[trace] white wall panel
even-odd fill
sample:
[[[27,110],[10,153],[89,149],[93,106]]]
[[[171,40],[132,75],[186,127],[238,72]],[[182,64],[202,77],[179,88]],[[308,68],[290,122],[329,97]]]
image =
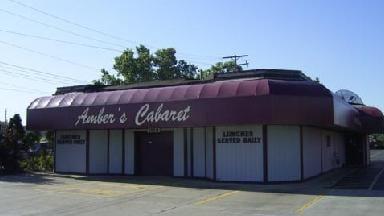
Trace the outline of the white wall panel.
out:
[[[321,154],[322,136],[322,132],[320,129],[309,127],[303,127],[303,158],[304,174],[304,178],[306,178],[318,175],[321,173]]]
[[[56,144],[56,156],[55,160],[56,166],[56,172],[67,172],[86,173],[86,131],[82,130],[82,131],[73,130],[75,131],[56,131],[56,141],[61,140],[73,135],[78,136],[83,141],[82,145],[72,141],[74,139],[70,139],[71,141],[70,143],[65,143],[61,142]]]
[[[205,132],[204,128],[194,128],[193,131],[193,159],[194,177],[204,177],[205,175]]]
[[[263,181],[263,157],[262,134],[262,126],[258,125],[256,126],[243,126],[221,127],[216,127],[216,176],[217,180],[226,181]],[[238,131],[243,131],[252,132],[251,136],[230,136],[224,135],[228,132],[236,132]],[[251,138],[258,138],[258,142],[249,143],[241,141],[245,138]],[[234,141],[226,142],[233,138],[241,140],[240,142]],[[218,140],[223,138],[229,140],[222,141]]]
[[[332,132],[323,130],[322,137],[322,172],[326,172],[332,169],[333,169],[334,163],[335,144],[334,143],[332,137]]]
[[[344,137],[342,133],[334,132],[333,135],[333,141],[335,145],[335,153],[334,158],[335,156],[335,162],[333,167],[336,168],[342,167],[345,162],[345,144]]]
[[[184,137],[183,128],[176,128],[173,133],[174,139],[174,153],[173,151],[174,157],[174,176],[184,176]]]
[[[268,127],[268,181],[295,181],[301,179],[301,173],[300,150],[300,128],[297,126],[281,126],[273,125]]]
[[[107,173],[108,169],[108,131],[106,130],[90,130],[89,133],[89,143],[90,141],[89,148],[89,172],[92,174],[99,174],[97,173],[103,174]]]
[[[303,132],[304,132],[303,136],[304,142],[303,148],[304,158],[304,177],[306,178],[317,175],[322,172],[326,172],[335,168],[341,167],[345,162],[345,150],[344,137],[342,133],[338,132],[318,129],[316,128],[304,127]],[[320,170],[317,169],[320,165]]]
[[[210,179],[213,179],[213,128],[211,127],[207,127],[206,130],[206,138],[205,136],[206,142],[206,177]]]
[[[121,174],[122,172],[122,166],[123,160],[122,162],[123,144],[123,139],[122,141],[123,131],[121,130],[110,130],[109,141],[109,173],[116,174]]]
[[[370,157],[371,159],[370,151],[370,147],[368,137],[368,136],[367,134],[365,138],[366,140],[365,144],[366,152],[366,161],[367,165],[370,165],[371,162]],[[345,154],[344,156],[344,164],[345,162]],[[344,153],[345,151],[345,144],[344,146]]]
[[[187,130],[187,176],[191,176],[191,167],[192,169],[191,162],[191,131],[189,127]]]
[[[134,157],[135,153],[134,144],[134,131],[132,130],[125,130],[125,137],[124,135],[125,143],[124,141],[125,149],[125,156],[124,173],[129,175],[133,175],[134,173]]]

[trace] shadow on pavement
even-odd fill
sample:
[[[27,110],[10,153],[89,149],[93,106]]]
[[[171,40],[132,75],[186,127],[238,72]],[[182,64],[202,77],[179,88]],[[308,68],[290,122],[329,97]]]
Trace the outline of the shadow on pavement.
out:
[[[29,184],[52,184],[54,181],[51,176],[43,174],[29,173],[20,173],[22,174],[8,175],[0,175],[0,182],[20,183]]]
[[[232,190],[250,192],[293,194],[321,195],[334,196],[363,197],[384,197],[384,172],[380,172],[384,169],[384,150],[381,152],[374,152],[375,157],[370,167],[366,168],[347,168],[337,169],[322,175],[300,183],[268,184],[243,183],[229,182],[217,182],[204,179],[193,179],[172,177],[130,176],[81,176],[75,175],[53,174],[28,173],[20,175],[0,176],[0,182],[10,182],[34,184],[61,184],[61,182],[69,179],[81,182],[94,182],[117,183],[141,185],[150,185],[196,189],[198,190],[211,189]],[[343,187],[343,182],[352,185],[352,187]]]
[[[334,189],[333,186],[343,177],[357,170],[355,169],[337,169],[326,174],[301,183],[269,184],[242,183],[228,182],[216,182],[204,179],[194,179],[170,177],[134,176],[73,176],[57,175],[64,177],[86,182],[98,182],[121,183],[141,185],[151,185],[173,187],[197,189],[199,190],[210,189],[231,190],[247,192],[275,193],[288,194],[320,195],[360,197],[384,197],[384,191],[356,190],[346,190]]]

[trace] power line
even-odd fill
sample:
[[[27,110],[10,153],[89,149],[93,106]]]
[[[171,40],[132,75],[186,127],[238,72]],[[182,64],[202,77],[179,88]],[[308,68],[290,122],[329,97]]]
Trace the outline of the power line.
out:
[[[38,81],[51,84],[54,85],[63,84],[62,82],[56,81],[51,80],[39,77],[35,77],[24,73],[17,72],[13,70],[9,70],[9,68],[0,68],[0,72],[8,76],[13,78],[15,75],[22,78],[33,81]]]
[[[243,57],[247,57],[249,55],[232,55],[230,56],[225,56],[221,58],[226,59],[230,59],[234,62],[235,66],[234,70],[236,71],[240,70],[239,67],[241,68],[242,65],[246,65],[248,67],[249,64],[247,60],[245,63],[239,64],[238,65],[237,60],[243,58]]]
[[[0,90],[9,91],[15,92],[26,93],[34,94],[38,94],[37,92],[24,90],[21,89],[7,88],[0,87]]]
[[[59,81],[69,82],[86,83],[85,81],[82,81],[63,76],[58,75],[45,72],[42,72],[34,69],[22,67],[17,65],[10,64],[0,61],[0,67],[3,67],[4,69],[4,65],[8,67],[7,69],[20,71],[29,75],[31,75],[30,73],[36,74],[38,78],[44,78],[51,77],[52,80]],[[9,68],[12,67],[14,68]]]
[[[36,35],[27,34],[13,31],[8,30],[4,30],[0,29],[0,32],[2,32],[15,35],[32,38],[38,39],[51,41],[60,43],[74,45],[79,46],[96,49],[100,49],[110,51],[121,53],[122,51],[123,50],[113,49],[115,48],[103,47],[98,46],[82,43],[80,43],[69,41],[58,39],[50,38],[42,36]]]
[[[68,30],[49,24],[30,18],[4,9],[0,8],[0,12],[2,12],[22,19],[39,24],[45,27],[50,28],[69,34],[82,38],[89,40],[92,40],[97,42],[115,46],[120,48],[122,49],[126,49],[126,47],[121,45],[121,44],[112,43],[107,41],[98,39],[81,34]],[[188,60],[188,61],[206,65],[213,65],[210,63],[199,61]],[[187,56],[189,55],[200,56],[202,55],[190,54],[191,53],[178,52],[178,53],[188,57],[188,59],[191,59]],[[107,33],[103,34],[105,35],[109,35],[114,38],[119,38],[121,37],[114,36]],[[147,45],[146,46],[150,48],[159,49],[159,48],[153,46]],[[107,49],[116,51],[119,49],[109,48]],[[211,56],[210,58],[214,59],[218,59],[217,57]],[[138,42],[134,42],[135,45],[141,44],[143,44]],[[47,39],[47,38],[39,36],[36,37],[38,37]],[[126,40],[121,38],[121,40],[128,41],[130,40]],[[82,43],[78,43],[74,42],[77,44],[81,44]],[[209,56],[205,56],[206,59]],[[96,32],[99,30],[95,30]],[[60,41],[63,42],[61,39]],[[10,33],[12,32],[7,32]]]
[[[59,79],[68,81],[72,82],[81,83],[79,84],[87,83],[87,81],[80,80],[72,78],[67,76],[59,75],[47,72],[45,72],[31,68],[23,66],[7,63],[3,61],[0,60],[0,64],[6,65],[9,66],[23,70],[27,72],[28,71],[32,72],[36,74],[47,76],[51,76],[56,79]]]
[[[50,28],[69,34],[86,39],[96,41],[102,43],[111,45],[123,48],[125,48],[125,47],[120,45],[120,44],[113,43],[106,41],[98,39],[84,35],[68,30],[62,28],[49,24],[33,19],[4,9],[0,8],[0,12],[2,12],[19,18],[32,22],[37,23],[48,28]]]
[[[67,19],[60,17],[55,15],[36,8],[18,1],[12,0],[7,0],[9,1],[19,5],[23,7],[28,8],[32,10],[50,17],[72,25],[97,33],[117,40],[124,41],[134,44],[140,44],[135,41],[131,40],[127,40],[127,39],[110,34],[84,25],[76,23]]]
[[[97,69],[87,65],[79,63],[66,59],[56,56],[48,54],[38,51],[28,48],[14,44],[10,43],[0,40],[0,43],[8,46],[20,49],[33,53],[37,54],[42,56],[49,57],[58,61],[59,61],[65,62],[79,67],[85,68],[92,71],[97,70]]]
[[[32,35],[18,32],[13,31],[5,30],[0,29],[0,32],[3,32],[12,34],[26,37],[30,37],[39,39],[53,41],[61,43],[65,43],[68,44],[81,46],[89,48],[103,49],[105,50],[112,51],[120,53],[124,51],[112,48],[102,47],[87,44],[74,42],[61,40],[55,39],[50,38],[36,35]],[[189,59],[188,61],[193,63],[197,63],[205,65],[213,65],[210,63],[204,62],[199,60]],[[18,46],[16,45],[11,45],[14,46]],[[46,54],[44,55],[48,55],[50,54]],[[2,43],[1,40],[0,43]],[[31,49],[27,50],[30,51],[30,50]],[[53,56],[48,56],[51,57]]]
[[[49,94],[48,92],[42,91],[38,89],[28,88],[23,87],[25,86],[20,86],[9,83],[4,82],[0,81],[1,84],[13,87],[17,89],[19,89],[29,91],[39,92],[45,94]]]
[[[236,67],[237,65],[237,60],[244,57],[249,56],[247,55],[232,55],[230,56],[225,56],[221,58],[226,59],[232,59],[234,62]]]
[[[246,59],[245,63],[237,64],[240,66],[246,66],[248,69],[249,63]]]
[[[19,1],[13,0],[7,0],[9,1],[20,6],[24,7],[44,15],[52,18],[66,23],[86,30],[111,38],[116,40],[128,42],[128,43],[137,45],[138,44],[144,44],[137,41],[131,40],[108,33],[105,32],[82,24],[77,23],[62,17],[53,14],[37,8],[23,3]],[[198,56],[206,58],[217,59],[219,59],[218,56],[206,56],[194,54],[183,52],[178,52],[181,54],[192,56]],[[150,48],[153,48],[158,49],[158,48],[147,44],[146,46]]]
[[[16,75],[19,77],[33,81],[40,81],[45,83],[49,83],[55,85],[73,85],[73,82],[67,81],[69,80],[65,80],[54,78],[50,78],[45,76],[41,76],[32,74],[29,72],[22,69],[16,68],[10,68],[0,64],[0,72],[8,76],[13,77]]]
[[[90,40],[93,40],[102,43],[110,44],[115,46],[124,47],[119,44],[113,43],[103,40],[101,40],[81,34],[68,30],[49,24],[15,13],[11,11],[0,8],[0,12],[3,12],[13,16],[32,22],[37,23],[46,27],[50,28],[67,33],[72,35]],[[116,39],[138,44],[138,42],[133,41],[94,29],[71,21],[49,13],[25,4],[18,1],[8,0],[12,2],[28,8],[45,15],[53,18],[76,26],[91,31]],[[101,47],[87,44],[55,39],[50,38],[36,35],[32,35],[11,31],[4,30],[0,30],[1,31],[8,33],[26,37],[32,37],[40,39],[81,46],[92,48],[104,49],[111,51],[120,52],[122,51],[117,49],[106,47]],[[45,53],[13,44],[4,41],[0,41],[2,43],[15,48],[22,49],[29,52],[52,58],[56,60],[65,62],[88,69],[95,70],[95,68],[56,56]],[[188,61],[206,65],[213,65],[210,63],[192,59]],[[182,52],[178,52],[179,54],[183,54]],[[211,57],[216,59],[218,57]]]
[[[73,45],[80,46],[88,48],[101,49],[118,53],[122,53],[124,51],[122,50],[115,49],[113,48],[105,47],[101,47],[93,45],[83,43],[79,43],[70,41],[63,40],[51,38],[37,35],[26,34],[24,33],[7,30],[4,30],[0,29],[0,32],[2,32],[15,35],[32,38],[51,41],[60,43]],[[204,62],[202,61],[189,58],[188,57],[188,62],[201,64],[206,65],[213,65],[210,63]]]

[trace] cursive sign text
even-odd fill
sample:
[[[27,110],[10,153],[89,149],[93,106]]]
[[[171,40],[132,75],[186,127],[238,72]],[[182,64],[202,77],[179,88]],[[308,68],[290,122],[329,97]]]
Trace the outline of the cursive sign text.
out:
[[[188,119],[190,116],[191,107],[189,106],[181,110],[177,110],[163,109],[163,104],[159,105],[156,109],[150,109],[150,105],[148,104],[144,104],[139,110],[136,115],[135,122],[138,126],[142,125],[145,123],[156,123],[161,121],[164,122],[173,121],[182,122]]]

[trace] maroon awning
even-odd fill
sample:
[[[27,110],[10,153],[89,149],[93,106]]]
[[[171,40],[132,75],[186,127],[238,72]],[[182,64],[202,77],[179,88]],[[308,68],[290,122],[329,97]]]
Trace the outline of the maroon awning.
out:
[[[384,133],[384,118],[383,114],[378,108],[370,106],[356,105],[357,106],[353,106],[359,111],[359,118],[362,123],[363,127],[363,128],[366,132],[373,133]]]
[[[32,130],[63,129],[92,129],[125,128],[172,127],[191,127],[242,124],[284,124],[309,125],[323,127],[332,127],[334,122],[333,97],[330,91],[321,84],[311,81],[289,81],[265,79],[237,79],[190,85],[182,85],[157,88],[134,89],[89,93],[77,92],[39,98],[32,102],[27,111],[27,127]]]

